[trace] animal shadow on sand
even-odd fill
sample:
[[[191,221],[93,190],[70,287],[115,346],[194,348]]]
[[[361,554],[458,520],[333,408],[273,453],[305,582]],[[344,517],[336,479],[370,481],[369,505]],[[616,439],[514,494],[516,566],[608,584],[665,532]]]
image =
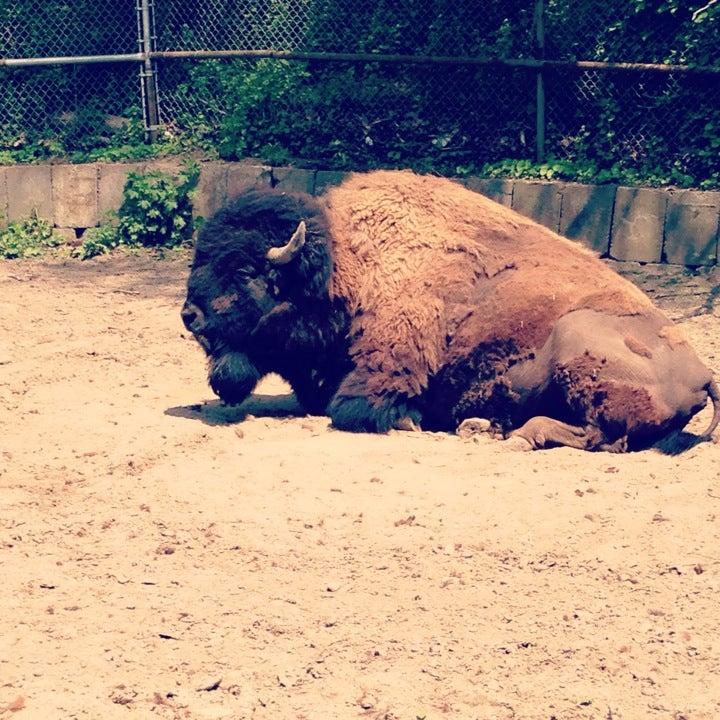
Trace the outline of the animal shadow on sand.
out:
[[[708,442],[712,442],[712,439],[701,435],[697,435],[683,431],[676,431],[663,438],[652,446],[654,449],[663,454],[673,456],[679,455],[700,444]]]
[[[306,415],[292,393],[282,395],[252,394],[242,403],[238,405],[228,405],[219,400],[212,400],[199,404],[171,407],[164,411],[166,415],[200,421],[211,426],[229,425],[243,421],[249,415],[264,417],[289,417]]]
[[[280,395],[252,394],[240,405],[228,405],[217,399],[191,405],[171,407],[165,410],[165,415],[200,421],[209,426],[218,426],[235,424],[244,421],[248,416],[267,417],[302,417],[307,415],[297,401],[293,392]],[[683,431],[676,431],[651,446],[656,451],[669,456],[679,455],[702,443],[711,442],[708,438]]]

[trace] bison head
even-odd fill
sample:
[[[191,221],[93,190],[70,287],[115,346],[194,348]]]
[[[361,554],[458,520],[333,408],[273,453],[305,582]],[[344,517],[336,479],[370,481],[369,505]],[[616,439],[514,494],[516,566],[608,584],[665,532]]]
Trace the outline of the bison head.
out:
[[[298,308],[325,295],[330,264],[321,217],[312,198],[275,192],[254,190],[245,193],[206,222],[199,234],[188,284],[187,298],[181,313],[185,325],[205,351],[209,359],[209,383],[215,393],[227,403],[241,403],[252,391],[259,379],[269,372],[279,372],[288,361],[285,342],[292,331],[291,325]]]

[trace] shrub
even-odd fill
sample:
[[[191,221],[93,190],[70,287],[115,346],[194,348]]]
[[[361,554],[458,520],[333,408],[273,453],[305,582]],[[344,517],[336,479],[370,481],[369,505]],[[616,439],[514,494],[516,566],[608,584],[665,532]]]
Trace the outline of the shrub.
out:
[[[72,254],[78,258],[87,259],[105,253],[120,246],[162,248],[175,247],[191,239],[194,229],[192,214],[192,200],[200,173],[200,165],[194,162],[187,162],[184,166],[176,182],[171,175],[161,171],[151,171],[146,173],[130,172],[124,187],[122,204],[117,215],[111,217],[98,227],[89,229],[86,233],[82,243]]]
[[[159,171],[151,171],[146,173],[130,172],[124,188],[123,201],[119,211],[118,235],[120,243],[131,246],[162,247],[174,247],[190,239],[194,229],[192,219],[192,200],[200,173],[200,165],[194,162],[187,162],[179,175],[179,182],[175,182],[169,174]]]

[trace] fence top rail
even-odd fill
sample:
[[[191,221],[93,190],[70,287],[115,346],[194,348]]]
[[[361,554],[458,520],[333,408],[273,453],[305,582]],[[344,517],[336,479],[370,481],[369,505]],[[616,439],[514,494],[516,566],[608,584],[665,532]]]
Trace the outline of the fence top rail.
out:
[[[142,62],[149,59],[176,60],[188,59],[271,58],[301,61],[378,63],[456,65],[543,69],[566,69],[612,71],[626,71],[720,75],[720,66],[592,61],[586,60],[556,60],[550,59],[394,54],[317,52],[287,51],[268,49],[252,50],[210,50],[156,51],[140,53],[109,55],[67,56],[32,58],[0,58],[0,67],[18,67],[126,62]]]
[[[220,50],[158,51],[150,53],[151,57],[157,59],[177,59],[272,58],[294,60],[306,60],[336,62],[377,62],[390,63],[498,66],[538,69],[547,68],[574,68],[582,70],[613,70],[644,71],[670,73],[683,72],[687,73],[720,74],[720,65],[703,66],[699,65],[612,62],[581,60],[562,60],[527,58],[503,58],[495,57],[362,53],[282,51],[270,49],[256,50]]]
[[[145,60],[145,56],[141,53],[133,53],[131,54],[93,55],[85,56],[65,56],[34,58],[0,58],[0,66],[9,67],[24,67],[57,65],[73,65],[128,62],[132,61],[139,62]]]

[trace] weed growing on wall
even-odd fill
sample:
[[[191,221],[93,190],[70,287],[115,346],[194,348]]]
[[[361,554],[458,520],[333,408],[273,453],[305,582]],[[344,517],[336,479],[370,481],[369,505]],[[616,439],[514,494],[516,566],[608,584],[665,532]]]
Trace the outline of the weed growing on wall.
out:
[[[640,169],[624,167],[619,163],[614,163],[608,167],[603,167],[594,161],[578,161],[549,157],[545,163],[537,163],[527,159],[502,161],[483,165],[478,174],[483,177],[553,180],[564,180],[592,184],[601,184],[610,183],[631,186],[640,185],[658,187],[671,185],[677,187],[698,187],[702,189],[711,189],[720,186],[720,169],[709,171],[706,178],[700,181],[677,167],[651,167]]]

